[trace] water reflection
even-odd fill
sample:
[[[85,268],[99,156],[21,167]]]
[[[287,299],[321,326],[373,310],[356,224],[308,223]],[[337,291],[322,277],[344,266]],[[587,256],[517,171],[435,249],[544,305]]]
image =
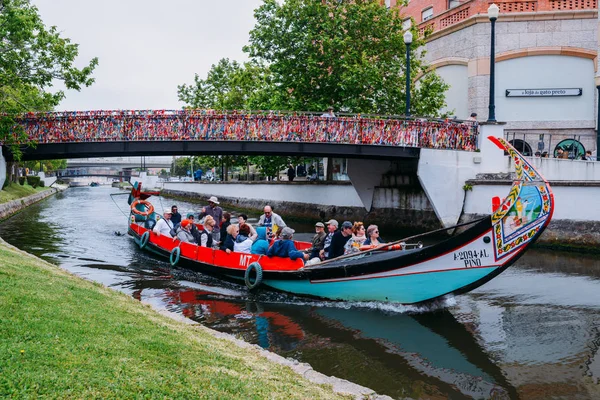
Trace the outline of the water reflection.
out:
[[[127,217],[121,214],[109,196],[116,188],[75,188],[37,204],[0,224],[0,236],[12,244],[40,256],[88,279],[100,282],[160,308],[180,313],[214,329],[230,333],[282,355],[310,363],[318,371],[352,381],[397,398],[600,398],[600,386],[594,383],[600,376],[600,278],[600,264],[597,257],[538,250],[528,251],[514,267],[470,294],[447,300],[435,309],[378,303],[347,303],[323,302],[267,291],[251,294],[242,286],[183,269],[173,268],[165,261],[140,251],[129,237],[115,234],[126,230]],[[311,236],[312,225],[293,224],[305,240]],[[179,210],[196,212],[200,206],[178,201]],[[123,210],[127,209],[126,195],[114,198]],[[388,241],[404,234],[399,232],[386,234]],[[158,208],[173,203],[156,199]]]

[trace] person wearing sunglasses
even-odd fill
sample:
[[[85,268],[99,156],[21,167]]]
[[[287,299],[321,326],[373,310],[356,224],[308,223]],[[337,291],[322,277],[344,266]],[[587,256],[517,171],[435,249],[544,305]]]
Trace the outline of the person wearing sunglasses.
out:
[[[264,208],[264,214],[260,216],[257,226],[263,226],[267,228],[268,235],[271,232],[275,232],[284,228],[287,226],[281,217],[277,214],[273,212],[270,205],[266,205]]]
[[[370,225],[367,229],[367,239],[364,243],[364,245],[377,245],[385,243],[380,237],[379,232],[379,230],[377,225]]]

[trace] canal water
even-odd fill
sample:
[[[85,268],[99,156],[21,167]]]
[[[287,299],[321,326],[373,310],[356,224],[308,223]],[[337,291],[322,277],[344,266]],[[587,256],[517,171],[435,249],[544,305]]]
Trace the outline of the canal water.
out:
[[[33,206],[0,224],[0,236],[13,245],[43,258],[87,279],[99,282],[160,308],[181,314],[213,329],[229,333],[282,355],[310,363],[317,371],[349,380],[395,398],[436,399],[490,398],[497,399],[600,399],[600,261],[597,257],[530,249],[514,266],[479,289],[428,308],[374,303],[344,303],[321,301],[265,292],[252,295],[242,286],[170,266],[167,262],[142,252],[126,234],[128,218],[120,210],[127,211],[127,196],[114,196],[117,205],[111,199],[110,193],[125,193],[108,187],[70,189]],[[294,224],[298,239],[310,239],[311,225]],[[180,212],[199,211],[199,206],[177,201]],[[156,207],[169,207],[174,201],[154,199]],[[389,239],[400,236],[400,232],[388,233]]]

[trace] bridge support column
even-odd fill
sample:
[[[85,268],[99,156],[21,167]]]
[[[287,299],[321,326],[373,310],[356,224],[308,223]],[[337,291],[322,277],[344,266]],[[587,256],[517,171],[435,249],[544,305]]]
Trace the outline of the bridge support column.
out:
[[[7,169],[6,171],[7,166],[6,161],[2,153],[2,146],[0,146],[0,191],[3,186],[5,182],[7,173]]]
[[[480,152],[473,152],[431,149],[421,149],[417,174],[422,187],[432,205],[435,212],[443,227],[449,227],[457,224],[463,209],[465,197],[465,191],[469,189],[465,185],[467,180],[476,178],[477,174],[488,173],[505,173],[510,171],[510,160],[497,146],[487,139],[488,136],[503,137],[503,124],[490,124],[480,126],[479,140]]]
[[[357,159],[347,159],[347,172],[351,182],[366,210],[370,213],[372,206],[375,187],[379,185],[383,174],[390,170],[391,166],[390,161]]]

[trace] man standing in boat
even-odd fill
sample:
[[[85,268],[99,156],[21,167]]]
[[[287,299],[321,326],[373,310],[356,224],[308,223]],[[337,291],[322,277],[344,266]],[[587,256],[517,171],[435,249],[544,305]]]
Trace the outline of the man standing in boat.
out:
[[[257,226],[262,226],[266,227],[268,232],[271,232],[285,228],[287,226],[279,214],[273,213],[272,209],[270,205],[266,205],[264,208],[264,214],[260,216]]]
[[[172,213],[171,209],[166,208],[163,212],[163,218],[159,219],[152,231],[160,235],[164,235],[172,239],[171,231],[174,227],[171,218]]]
[[[202,208],[198,218],[202,218],[205,216],[210,215],[214,220],[217,224],[212,232],[213,240],[215,243],[220,241],[220,226],[220,222],[223,216],[223,212],[222,208],[218,206],[219,202],[217,197],[212,196],[208,199],[209,205]]]

